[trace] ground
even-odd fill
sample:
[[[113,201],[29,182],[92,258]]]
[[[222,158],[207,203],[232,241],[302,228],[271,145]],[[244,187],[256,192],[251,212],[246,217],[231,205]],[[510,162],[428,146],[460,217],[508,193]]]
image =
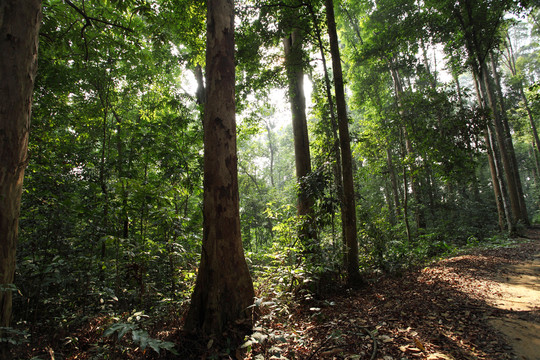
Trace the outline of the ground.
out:
[[[158,359],[300,359],[304,360],[325,359],[357,360],[362,359],[398,360],[407,359],[512,359],[531,360],[540,359],[540,228],[531,228],[509,247],[472,250],[453,257],[435,261],[425,267],[409,270],[398,276],[379,275],[372,278],[367,286],[358,290],[341,289],[333,294],[318,299],[283,302],[262,299],[257,309],[259,320],[253,334],[246,341],[232,333],[226,334],[225,339],[237,338],[245,345],[236,347],[233,342],[222,342],[193,338],[182,332],[182,317],[170,316],[167,323],[160,322],[151,330],[151,337],[175,343],[178,355],[173,355],[162,348]],[[90,319],[87,326],[61,333],[45,334],[36,342],[28,345],[14,358],[67,359],[156,359],[156,354],[148,345],[144,352],[128,340],[131,336],[125,335],[120,343],[114,337],[104,337],[103,333],[111,324],[103,318]],[[65,339],[77,339],[77,345]]]
[[[507,248],[477,250],[470,253],[438,261],[426,267],[408,272],[399,277],[392,278],[384,277],[362,290],[346,292],[298,309],[287,325],[273,324],[273,329],[260,329],[263,335],[269,335],[262,344],[254,345],[250,357],[261,359],[281,356],[300,359],[473,359],[540,359],[540,229],[530,229],[514,246]],[[287,340],[280,343],[280,333]]]

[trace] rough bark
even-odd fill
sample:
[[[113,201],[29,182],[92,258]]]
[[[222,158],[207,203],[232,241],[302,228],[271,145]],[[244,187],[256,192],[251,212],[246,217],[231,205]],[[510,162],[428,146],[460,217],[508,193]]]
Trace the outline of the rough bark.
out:
[[[330,43],[336,100],[336,106],[338,122],[338,127],[341,153],[343,189],[344,194],[342,220],[344,223],[344,231],[345,241],[347,248],[347,265],[348,283],[351,285],[357,285],[362,282],[359,270],[358,245],[357,234],[356,211],[353,173],[352,168],[352,157],[350,145],[350,138],[342,72],[337,33],[336,28],[333,4],[333,0],[326,0],[325,4],[327,15],[327,24]]]
[[[235,108],[234,21],[234,6],[232,0],[209,0],[207,7],[206,97],[204,120],[204,161],[203,240],[200,266],[185,326],[187,330],[218,337],[226,327],[241,324],[250,329],[252,321],[248,307],[253,303],[254,289],[243,252],[240,229],[237,160]]]
[[[12,307],[12,292],[8,289],[14,280],[19,215],[24,173],[28,160],[27,155],[33,87],[37,68],[38,40],[39,27],[41,19],[41,2],[37,0],[1,0],[0,5],[0,288],[0,327],[10,327]]]

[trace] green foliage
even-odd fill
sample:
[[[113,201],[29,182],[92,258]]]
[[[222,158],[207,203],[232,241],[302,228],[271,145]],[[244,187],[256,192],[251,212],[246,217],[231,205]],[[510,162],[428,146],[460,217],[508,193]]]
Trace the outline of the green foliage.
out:
[[[174,0],[82,1],[84,15],[62,0],[45,0],[29,152],[21,211],[16,283],[3,286],[14,293],[14,328],[2,329],[2,342],[20,346],[52,329],[62,332],[81,328],[94,318],[109,319],[98,345],[101,355],[134,353],[136,348],[175,354],[174,344],[151,337],[153,323],[165,318],[177,319],[187,305],[194,286],[202,236],[202,108],[193,93],[193,70],[204,63],[206,1]],[[464,29],[459,26],[459,1],[390,1],[346,0],[336,6],[347,88],[356,193],[356,203],[361,269],[366,276],[381,271],[398,274],[406,268],[465,248],[506,245],[511,240],[492,236],[496,223],[496,210],[484,145],[485,112],[477,106],[469,71],[471,64],[467,47],[467,30],[476,29],[482,50],[494,49],[505,34],[500,27],[505,12],[520,10],[516,1],[471,2],[476,21]],[[299,337],[265,329],[265,324],[288,321],[298,302],[310,303],[343,286],[343,253],[337,146],[315,28],[325,33],[323,2],[249,0],[237,2],[236,37],[239,193],[243,244],[258,291],[253,308],[260,322],[243,346],[258,357],[280,356],[279,343]],[[535,122],[540,114],[537,10],[531,12],[533,41],[516,51],[518,74],[506,76],[505,97],[524,190],[533,222],[540,223],[540,185],[527,115],[517,87],[522,82]],[[314,88],[308,111],[313,172],[296,184],[293,139],[289,109],[285,101],[282,39],[296,25],[305,33],[302,64]],[[297,216],[296,202],[298,190],[313,197],[315,221]],[[311,244],[299,240],[298,229],[307,223],[317,227],[318,238]],[[314,306],[313,321],[321,321],[320,312]],[[424,216],[424,225],[416,221],[418,213]],[[398,76],[403,91],[395,91]],[[523,43],[530,35],[516,35]]]
[[[143,314],[141,313],[136,313],[129,318],[127,323],[119,322],[115,323],[106,329],[103,334],[103,337],[110,337],[117,334],[116,339],[120,342],[126,334],[131,333],[131,342],[138,347],[144,352],[147,347],[153,349],[158,355],[161,350],[165,350],[175,355],[179,355],[175,349],[175,345],[174,343],[153,338],[149,335],[147,331],[140,329],[137,324],[129,322],[131,319],[136,318],[140,319]]]
[[[0,327],[0,344],[19,345],[24,344],[29,342],[30,335],[27,331],[23,330],[19,330],[11,327]]]

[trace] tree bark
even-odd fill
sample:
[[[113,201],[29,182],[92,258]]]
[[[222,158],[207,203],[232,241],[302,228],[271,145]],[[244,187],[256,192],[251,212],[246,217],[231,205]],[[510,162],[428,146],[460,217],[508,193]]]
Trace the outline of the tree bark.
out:
[[[323,71],[325,83],[325,90],[328,103],[330,119],[330,123],[332,134],[331,139],[333,143],[332,146],[332,151],[335,158],[333,166],[333,170],[337,193],[339,201],[340,211],[342,219],[344,218],[344,193],[343,189],[342,164],[338,132],[338,127],[335,112],[334,102],[331,91],[331,84],[326,59],[325,51],[322,39],[321,32],[317,17],[313,8],[312,4],[308,2],[309,9],[311,14],[314,25],[323,67]],[[347,269],[347,248],[345,230],[345,222],[341,220],[341,227],[343,250],[342,249],[343,259],[343,268]],[[331,224],[334,228],[334,219]]]
[[[506,144],[508,151],[513,174],[517,189],[520,208],[521,217],[520,219],[524,225],[529,226],[528,214],[523,191],[518,165],[509,124],[506,112],[506,107],[504,103],[504,97],[499,75],[497,71],[497,65],[493,53],[490,53],[491,68],[493,76],[500,113],[506,140]]]
[[[426,228],[426,222],[423,207],[423,202],[419,190],[419,185],[415,175],[417,168],[415,164],[411,164],[411,169],[410,173],[411,179],[411,193],[415,202],[414,211],[415,220],[417,227],[417,231],[419,231]],[[393,68],[392,63],[390,70],[394,85],[397,103],[399,109],[399,113],[403,118],[402,100],[403,88],[400,75],[397,69]],[[415,159],[416,155],[413,148],[412,143],[405,124],[402,125],[402,133],[404,138],[406,154],[409,160]]]
[[[489,107],[492,113],[493,126],[494,128],[505,176],[512,214],[511,222],[514,226],[519,221],[528,222],[526,214],[523,214],[519,197],[518,186],[516,182],[516,178],[513,171],[513,167],[507,146],[506,136],[501,118],[497,106],[493,86],[485,63],[481,63],[481,74],[479,74],[481,89],[484,93]]]
[[[350,138],[343,80],[337,33],[335,21],[333,0],[325,0],[325,4],[327,15],[327,22],[332,60],[332,67],[334,78],[338,124],[342,166],[341,167],[343,179],[343,207],[342,220],[344,223],[344,231],[345,241],[347,248],[347,272],[348,276],[347,280],[350,285],[359,285],[362,281],[359,271],[359,264],[355,199],[354,182],[352,167],[352,157],[350,145]]]
[[[519,94],[523,102],[525,110],[526,110],[532,135],[534,140],[533,142],[539,155],[540,153],[540,139],[530,106],[527,98],[525,94],[523,86],[523,82],[520,80],[517,85]],[[513,76],[517,76],[517,70],[515,62],[515,58],[511,42],[507,35],[507,43],[508,62],[510,70]]]
[[[513,232],[513,226],[511,221],[506,199],[507,196],[504,190],[504,179],[500,178],[500,173],[498,165],[498,158],[497,153],[493,139],[491,128],[484,114],[483,118],[488,125],[486,128],[484,135],[485,140],[485,144],[487,148],[487,155],[496,205],[497,207],[499,228],[501,232],[505,229],[507,223],[509,232]],[[486,109],[487,105],[483,97],[480,87],[478,76],[473,71],[473,82],[475,87],[477,98],[480,108]]]
[[[234,26],[234,5],[232,0],[209,0],[207,6],[206,95],[204,121],[204,164],[203,237],[201,260],[195,287],[185,324],[186,330],[213,336],[220,337],[226,327],[242,324],[251,329],[252,323],[249,307],[253,302],[254,290],[242,247],[239,213],[235,104]]]
[[[1,0],[0,5],[0,288],[0,327],[9,327],[12,309],[12,293],[10,287],[14,280],[19,215],[24,173],[28,161],[27,154],[33,90],[37,68],[38,36],[41,17],[41,0]]]
[[[291,106],[293,130],[295,153],[296,177],[300,188],[298,192],[297,212],[301,219],[301,225],[299,231],[299,235],[301,242],[308,252],[313,252],[317,235],[313,221],[313,199],[305,190],[305,177],[311,173],[311,162],[305,105],[305,100],[303,82],[304,75],[302,53],[302,42],[303,36],[298,28],[294,28],[289,36],[284,39],[284,48],[287,74],[289,85],[289,97]]]

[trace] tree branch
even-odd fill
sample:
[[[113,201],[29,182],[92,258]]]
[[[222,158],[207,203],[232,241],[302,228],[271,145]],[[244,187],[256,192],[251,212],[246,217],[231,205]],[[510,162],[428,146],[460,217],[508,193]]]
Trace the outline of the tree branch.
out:
[[[71,7],[85,19],[86,23],[83,28],[82,30],[83,32],[86,27],[94,25],[91,23],[94,22],[98,22],[107,25],[122,29],[129,32],[134,32],[134,30],[128,27],[118,24],[110,22],[106,20],[101,19],[89,16],[86,12],[78,7],[72,2],[69,0],[64,0],[67,5]]]

